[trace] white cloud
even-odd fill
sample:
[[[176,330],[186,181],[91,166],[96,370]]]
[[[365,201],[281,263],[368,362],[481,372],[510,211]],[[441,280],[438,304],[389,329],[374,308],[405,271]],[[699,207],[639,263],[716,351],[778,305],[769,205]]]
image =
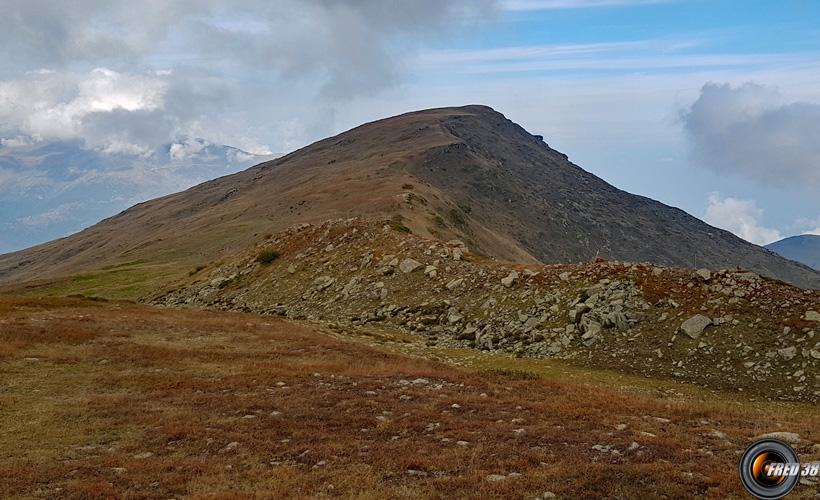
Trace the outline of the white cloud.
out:
[[[815,219],[803,217],[799,218],[793,226],[798,231],[802,234],[820,235],[820,216]]]
[[[17,219],[17,223],[27,226],[40,226],[54,224],[68,219],[75,210],[81,206],[81,204],[76,202],[63,204],[41,213],[22,217]]]
[[[737,174],[763,182],[814,189],[820,189],[820,104],[801,102],[787,103],[776,88],[750,83],[735,87],[728,84],[721,85],[709,83],[703,86],[699,97],[681,117],[690,141],[693,161],[716,172]]]
[[[757,207],[754,201],[734,198],[730,197],[722,198],[719,193],[712,193],[709,197],[709,203],[704,216],[704,221],[714,226],[727,230],[748,241],[760,245],[765,245],[784,238],[777,229],[768,228],[762,225],[761,220],[763,213],[763,209]]]
[[[140,75],[124,74],[103,68],[98,68],[83,74],[60,72],[32,72],[17,80],[0,81],[0,123],[29,136],[42,140],[82,138],[87,136],[83,123],[86,118],[96,113],[155,111],[161,109],[168,85],[166,81],[157,76],[149,74]],[[94,144],[102,147],[108,144]]]
[[[174,143],[170,146],[169,153],[170,158],[175,161],[182,161],[200,152],[208,146],[208,143],[202,140],[191,139],[187,139],[180,142]]]

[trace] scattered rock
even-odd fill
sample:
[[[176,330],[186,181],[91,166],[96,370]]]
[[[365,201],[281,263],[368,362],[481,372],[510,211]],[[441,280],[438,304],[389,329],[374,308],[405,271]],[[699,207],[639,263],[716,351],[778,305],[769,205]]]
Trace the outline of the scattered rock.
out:
[[[226,446],[219,450],[219,453],[222,454],[229,453],[234,451],[238,448],[240,444],[237,442],[231,442],[226,445]]]
[[[454,279],[446,284],[446,288],[449,290],[452,290],[457,288],[461,286],[464,282],[464,278],[456,278],[458,279]]]
[[[514,283],[519,276],[518,272],[514,270],[513,269],[506,277],[501,280],[502,285],[508,288],[510,288]]]
[[[682,323],[680,329],[688,336],[693,339],[698,339],[705,329],[712,324],[712,320],[708,317],[700,314],[691,317]]]
[[[399,265],[399,269],[404,273],[411,273],[423,267],[423,264],[413,259],[407,258],[402,261]]]
[[[707,269],[698,269],[696,272],[697,276],[701,278],[702,280],[706,282],[710,281],[711,277],[711,272]]]
[[[800,444],[804,441],[799,434],[792,432],[776,432],[772,432],[757,436],[753,440],[776,439],[791,444]]]

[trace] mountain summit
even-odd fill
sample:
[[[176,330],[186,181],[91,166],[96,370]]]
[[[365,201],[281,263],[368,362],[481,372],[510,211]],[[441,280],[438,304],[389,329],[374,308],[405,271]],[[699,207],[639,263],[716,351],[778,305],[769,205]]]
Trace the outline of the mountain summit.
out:
[[[489,107],[473,105],[413,112],[369,123],[239,173],[206,182],[185,191],[140,204],[72,236],[0,257],[0,279],[7,282],[63,276],[127,261],[192,264],[218,259],[258,241],[259,236],[301,223],[356,216],[387,218],[423,237],[464,240],[474,253],[510,261],[556,263],[584,261],[598,257],[615,260],[650,262],[670,266],[720,268],[742,267],[804,287],[820,288],[820,272],[784,258],[657,201],[624,192],[568,161],[567,156],[550,148],[540,136],[533,135]]]

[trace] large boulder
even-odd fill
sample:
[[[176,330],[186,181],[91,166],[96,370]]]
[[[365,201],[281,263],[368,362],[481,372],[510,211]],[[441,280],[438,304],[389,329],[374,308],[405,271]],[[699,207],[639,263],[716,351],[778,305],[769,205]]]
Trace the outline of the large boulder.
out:
[[[811,310],[806,312],[804,317],[806,321],[811,321],[820,323],[820,312],[815,311]]]
[[[713,324],[711,318],[700,314],[691,317],[682,323],[680,329],[688,336],[693,339],[698,339],[704,330],[709,326]]]

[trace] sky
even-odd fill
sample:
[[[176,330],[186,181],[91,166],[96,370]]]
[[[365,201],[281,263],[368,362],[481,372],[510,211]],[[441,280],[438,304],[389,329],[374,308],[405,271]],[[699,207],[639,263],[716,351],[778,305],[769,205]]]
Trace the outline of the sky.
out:
[[[373,119],[419,109],[470,104],[488,104],[569,156],[570,160],[622,189],[673,205],[759,245],[791,235],[820,232],[820,17],[820,2],[809,0],[459,0],[147,0],[137,3],[121,0],[0,0],[0,211],[4,232],[28,230],[39,223],[49,224],[50,232],[32,233],[41,238],[70,233],[90,221],[72,216],[76,208],[107,187],[99,182],[118,161],[86,162],[82,176],[59,175],[59,165],[44,173],[38,160],[3,164],[2,153],[28,152],[49,144],[73,144],[99,157],[140,159],[137,167],[117,171],[117,182],[134,185],[123,202],[131,203],[163,193],[154,181],[145,189],[146,166],[160,161],[157,151],[174,152],[161,160],[173,163],[196,153],[190,144],[229,145],[250,154],[282,154]],[[184,188],[209,176],[186,164],[165,187],[167,192]],[[90,178],[98,182],[78,200],[58,196]],[[102,218],[123,207],[104,203],[94,215]],[[9,213],[10,195],[29,212]],[[0,244],[0,251],[12,250],[23,243]]]

